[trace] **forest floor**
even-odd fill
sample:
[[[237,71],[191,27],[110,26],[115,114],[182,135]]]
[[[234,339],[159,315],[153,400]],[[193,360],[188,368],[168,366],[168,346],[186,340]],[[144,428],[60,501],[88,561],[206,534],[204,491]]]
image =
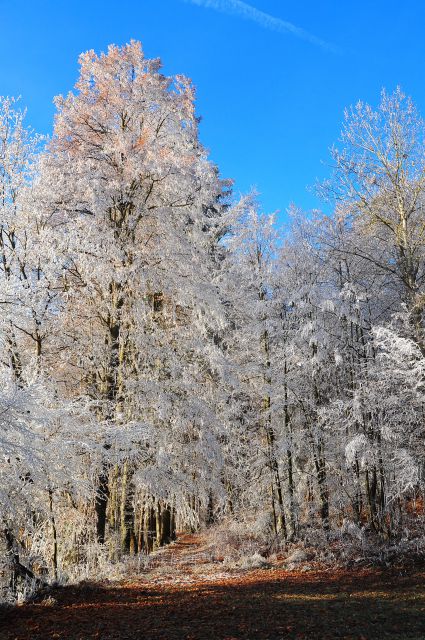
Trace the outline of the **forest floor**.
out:
[[[260,569],[225,569],[221,558],[212,557],[206,538],[199,534],[181,536],[176,542],[155,554],[146,569],[140,574],[115,582],[86,583],[58,588],[39,601],[0,611],[0,640],[221,640],[340,639],[365,640],[377,639],[425,640],[425,572],[380,571],[376,569],[334,570],[287,571],[276,563]]]

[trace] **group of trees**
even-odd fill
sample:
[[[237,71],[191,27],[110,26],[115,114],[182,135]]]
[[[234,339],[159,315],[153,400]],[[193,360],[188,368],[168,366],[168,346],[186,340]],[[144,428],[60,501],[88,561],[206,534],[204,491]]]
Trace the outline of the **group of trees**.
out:
[[[273,535],[284,541],[301,539],[309,529],[320,528],[329,536],[349,521],[382,539],[415,534],[415,522],[421,517],[424,475],[425,336],[423,332],[424,262],[425,127],[413,104],[399,91],[383,97],[376,112],[362,102],[346,113],[341,149],[333,149],[334,174],[320,187],[332,214],[291,212],[287,233],[278,235],[273,217],[261,214],[254,195],[232,202],[230,181],[222,181],[199,141],[193,87],[185,77],[164,77],[158,60],[147,60],[137,42],[97,55],[92,52],[80,56],[81,71],[75,92],[58,99],[52,139],[43,140],[24,125],[24,115],[11,98],[0,102],[0,381],[0,542],[3,583],[14,594],[30,579],[42,581],[75,574],[95,551],[114,560],[127,553],[147,553],[174,538],[176,530],[210,524],[224,517],[244,521],[261,516]]]

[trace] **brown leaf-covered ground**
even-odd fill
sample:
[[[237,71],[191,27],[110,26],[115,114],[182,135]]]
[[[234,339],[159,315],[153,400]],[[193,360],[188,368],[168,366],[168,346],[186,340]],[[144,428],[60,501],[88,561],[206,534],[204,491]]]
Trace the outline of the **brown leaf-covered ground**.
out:
[[[354,639],[377,639],[425,640],[425,573],[419,572],[401,576],[399,571],[383,572],[369,569],[336,571],[317,570],[306,572],[289,572],[279,567],[251,570],[226,571],[219,561],[212,562],[203,536],[182,536],[178,542],[157,554],[148,572],[126,581],[86,584],[56,589],[49,598],[0,612],[0,640],[83,640],[90,639],[113,640],[204,640]]]

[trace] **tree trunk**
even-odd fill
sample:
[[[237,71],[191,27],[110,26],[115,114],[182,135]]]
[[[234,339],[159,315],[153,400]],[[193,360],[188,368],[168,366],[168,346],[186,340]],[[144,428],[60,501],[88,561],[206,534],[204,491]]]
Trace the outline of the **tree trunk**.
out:
[[[109,494],[108,466],[104,464],[101,471],[98,481],[97,491],[95,504],[96,520],[97,541],[101,544],[105,544],[106,520],[107,509]]]
[[[52,529],[53,545],[52,562],[55,581],[57,581],[58,577],[58,543],[56,523],[54,514],[53,505],[53,492],[50,488],[48,491],[49,499],[49,506]]]

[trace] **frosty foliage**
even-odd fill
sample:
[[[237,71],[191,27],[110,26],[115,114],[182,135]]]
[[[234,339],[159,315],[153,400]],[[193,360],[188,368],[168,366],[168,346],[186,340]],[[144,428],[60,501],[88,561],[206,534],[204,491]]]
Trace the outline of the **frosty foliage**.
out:
[[[165,77],[159,61],[146,59],[140,44],[133,42],[98,55],[91,50],[80,57],[80,76],[73,92],[57,98],[53,138],[45,141],[25,126],[24,114],[12,98],[0,99],[0,533],[2,598],[24,598],[44,584],[123,572],[130,554],[139,568],[150,552],[175,538],[176,531],[215,524],[216,553],[236,567],[264,567],[266,555],[292,544],[287,566],[295,567],[310,557],[305,550],[315,545],[327,559],[335,559],[332,544],[366,555],[377,541],[388,548],[421,549],[420,532],[423,524],[425,363],[423,206],[425,183],[424,126],[412,103],[398,90],[391,96],[384,93],[378,110],[360,103],[346,113],[341,150],[333,149],[335,173],[320,189],[333,205],[333,216],[290,210],[290,228],[279,236],[273,216],[261,214],[255,193],[236,202],[199,141],[193,84],[183,76]]]

